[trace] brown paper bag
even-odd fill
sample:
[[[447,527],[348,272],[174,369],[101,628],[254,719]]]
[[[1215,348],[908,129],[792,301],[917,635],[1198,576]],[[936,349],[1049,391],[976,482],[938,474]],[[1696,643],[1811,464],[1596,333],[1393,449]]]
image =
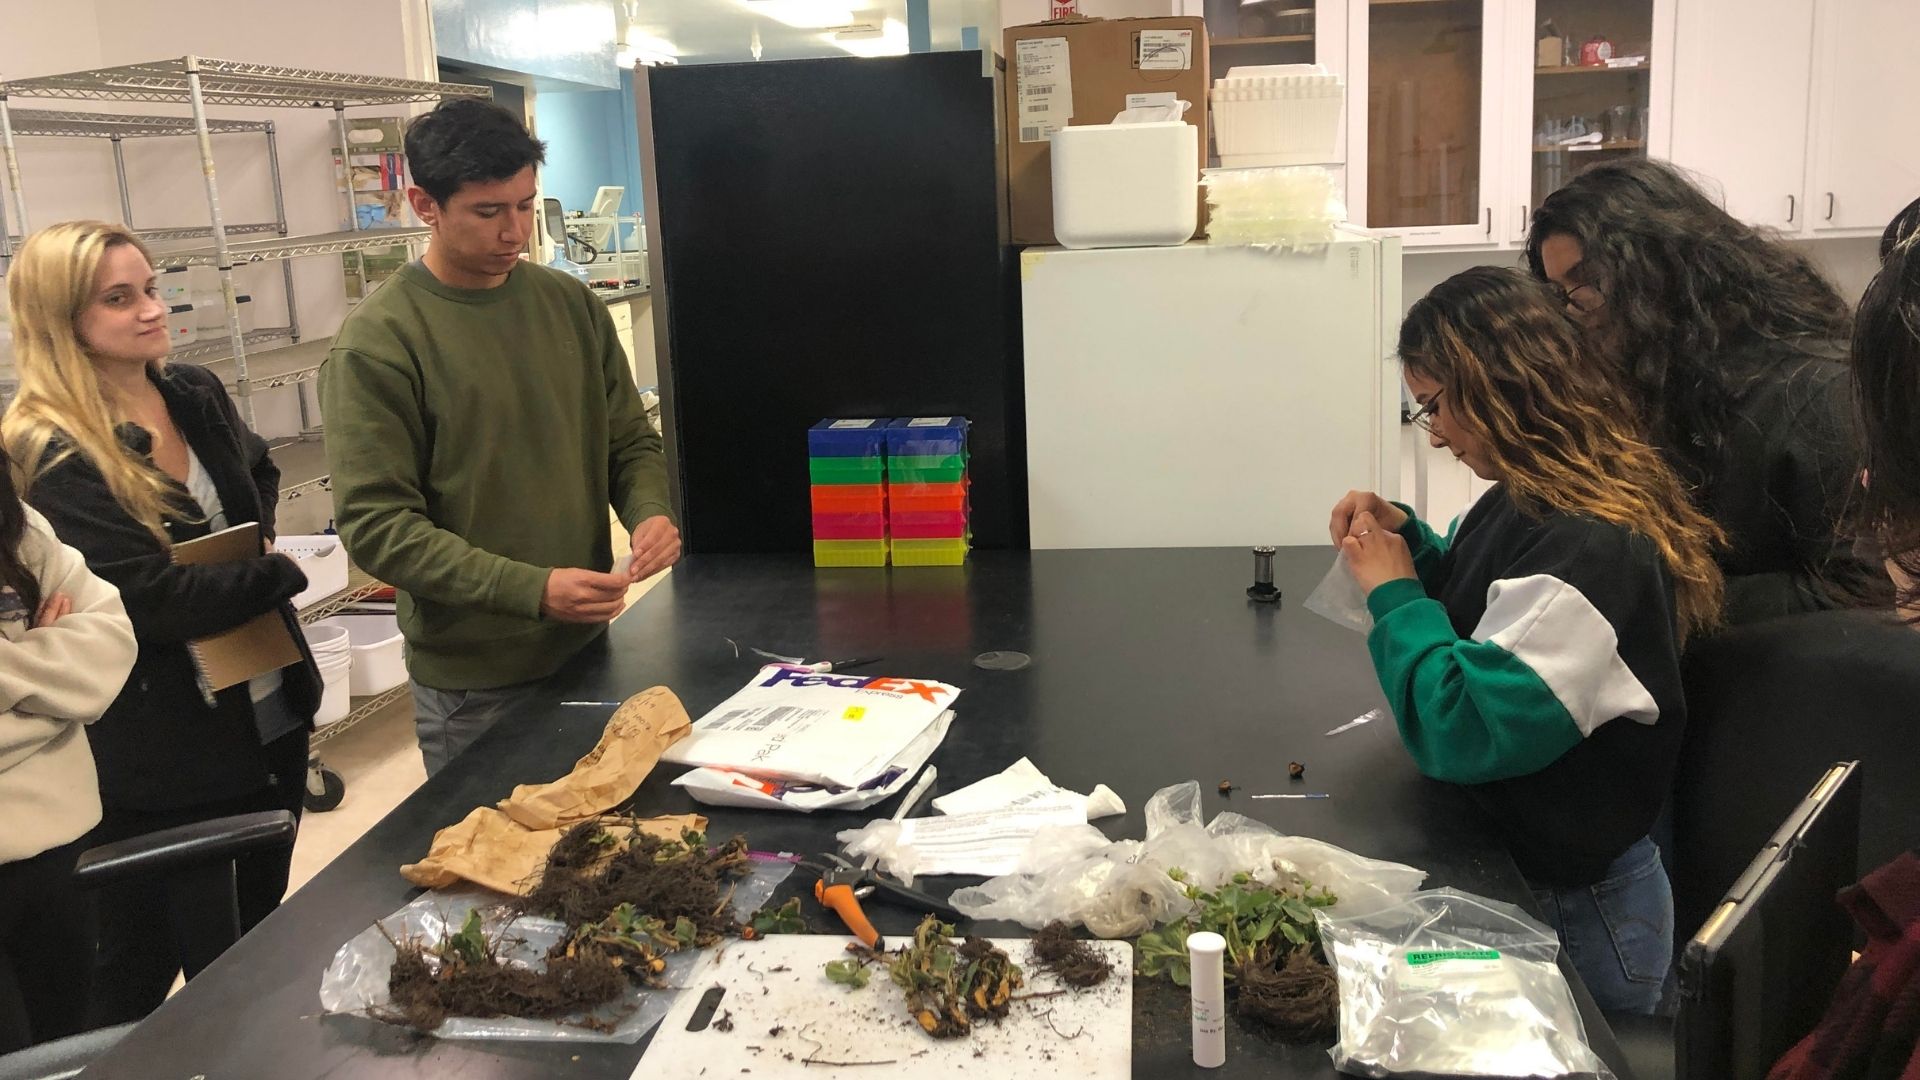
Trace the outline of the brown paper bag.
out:
[[[597,746],[580,760],[568,775],[550,783],[518,786],[498,807],[505,815],[529,829],[542,830],[568,825],[603,813],[630,798],[655,765],[666,748],[686,735],[692,722],[685,708],[672,690],[659,685],[628,698],[611,717]]]
[[[424,860],[401,867],[401,873],[410,883],[427,888],[443,888],[465,880],[504,893],[524,896],[535,886],[550,851],[570,826],[541,830],[527,830],[498,810],[485,807],[475,809],[466,819],[437,833]],[[623,838],[635,830],[677,841],[685,829],[704,830],[708,820],[701,815],[673,815],[646,819],[627,819],[625,824],[609,825],[608,831]]]

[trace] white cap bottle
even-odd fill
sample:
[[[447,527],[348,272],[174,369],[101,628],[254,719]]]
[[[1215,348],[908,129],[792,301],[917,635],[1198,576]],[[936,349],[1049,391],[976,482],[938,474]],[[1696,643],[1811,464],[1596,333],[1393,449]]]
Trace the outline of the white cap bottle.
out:
[[[1192,1023],[1192,1055],[1195,1065],[1204,1068],[1218,1068],[1225,1063],[1225,999],[1223,962],[1226,942],[1218,933],[1203,931],[1188,936]]]

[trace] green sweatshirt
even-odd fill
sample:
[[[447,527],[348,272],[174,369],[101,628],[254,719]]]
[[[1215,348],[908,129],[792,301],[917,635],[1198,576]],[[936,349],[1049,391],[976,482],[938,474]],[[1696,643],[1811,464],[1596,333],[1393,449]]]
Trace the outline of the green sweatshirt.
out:
[[[566,275],[523,261],[497,289],[473,290],[445,286],[418,262],[406,266],[348,315],[319,377],[338,530],[356,564],[399,590],[398,613],[414,681],[443,690],[493,688],[545,677],[605,628],[542,620],[539,607],[550,569],[572,567],[608,571],[612,565],[608,508],[613,507],[629,530],[648,517],[670,514],[661,440],[650,429],[607,308],[588,288]]]

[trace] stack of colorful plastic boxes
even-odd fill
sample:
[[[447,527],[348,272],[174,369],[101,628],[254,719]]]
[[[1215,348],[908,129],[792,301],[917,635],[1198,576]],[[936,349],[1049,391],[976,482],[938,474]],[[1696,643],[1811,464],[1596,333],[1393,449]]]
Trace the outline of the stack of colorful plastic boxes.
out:
[[[960,565],[965,562],[970,544],[967,462],[967,421],[960,417],[895,418],[885,431],[888,476],[890,480],[887,523],[894,566]]]
[[[823,420],[808,431],[815,566],[824,567],[884,567],[889,559],[886,526],[887,501],[885,481],[886,419]]]

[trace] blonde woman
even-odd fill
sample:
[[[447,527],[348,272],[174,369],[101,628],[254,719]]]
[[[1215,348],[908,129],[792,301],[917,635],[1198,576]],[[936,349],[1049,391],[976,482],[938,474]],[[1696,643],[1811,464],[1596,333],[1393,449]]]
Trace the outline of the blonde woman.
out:
[[[102,843],[194,821],[257,810],[300,809],[308,736],[321,685],[288,600],[305,586],[305,576],[289,558],[267,552],[241,562],[210,566],[175,566],[171,546],[232,525],[257,521],[271,539],[279,477],[262,441],[241,422],[218,377],[194,365],[168,365],[167,307],[160,302],[148,252],[128,230],[105,222],[70,222],[38,232],[23,244],[8,279],[20,389],[0,422],[0,437],[20,476],[22,497],[122,595],[141,654],[123,691],[88,733],[99,776],[104,819],[91,841]],[[101,896],[101,942],[93,1020],[104,1025],[136,1019],[161,1003],[177,971],[194,974],[218,953],[218,943],[195,930],[209,921],[193,910],[176,910],[161,883],[118,888]],[[274,610],[287,620],[303,650],[302,662],[206,698],[198,687],[187,644]],[[239,868],[240,912],[248,929],[271,912],[286,889],[289,858],[283,855],[243,860]]]

